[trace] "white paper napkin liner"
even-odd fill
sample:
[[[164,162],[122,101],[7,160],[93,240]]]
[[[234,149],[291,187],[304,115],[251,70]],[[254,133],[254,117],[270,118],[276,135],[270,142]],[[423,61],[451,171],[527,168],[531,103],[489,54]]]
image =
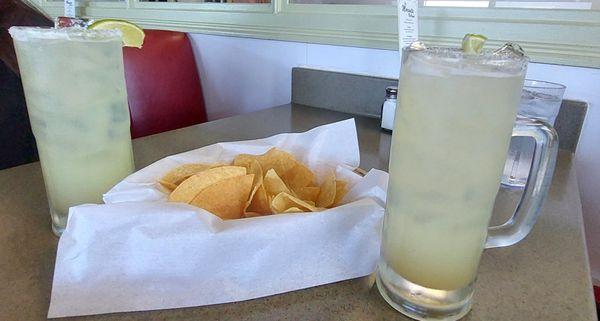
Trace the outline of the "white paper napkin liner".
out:
[[[372,185],[368,190],[374,197],[365,197],[340,207],[317,213],[283,214],[247,219],[224,221],[206,211],[184,204],[157,202],[126,202],[104,205],[85,205],[72,208],[68,227],[61,238],[57,257],[51,301],[48,317],[57,317],[198,306],[246,300],[364,276],[373,272],[379,255],[380,235],[383,213],[383,200],[375,195],[385,196],[385,189]],[[372,183],[381,183],[387,180],[386,172],[373,170],[353,188],[358,190]]]
[[[320,126],[302,133],[287,133],[256,140],[218,143],[182,153],[166,157],[132,174],[119,183],[103,196],[105,204],[129,201],[150,201],[165,200],[167,196],[166,190],[156,181],[173,168],[186,163],[214,163],[219,162],[228,163],[232,162],[234,157],[241,153],[256,154],[262,154],[275,147],[289,152],[315,172],[318,178],[322,178],[327,171],[334,170],[337,166],[344,165],[353,169],[360,165],[360,154],[354,118]]]
[[[348,120],[319,127],[304,133],[278,135],[260,140],[217,144],[162,159],[128,177],[105,195],[106,205],[84,205],[71,208],[67,227],[59,243],[50,307],[48,317],[55,317],[197,306],[245,300],[368,275],[374,270],[379,254],[381,227],[387,187],[387,173],[373,169],[363,178],[351,171],[359,164],[358,143],[354,121]],[[203,210],[186,204],[165,202],[166,193],[154,182],[173,167],[183,163],[229,161],[238,153],[262,154],[273,146],[290,152],[314,170],[322,172],[335,168],[337,177],[348,181],[350,189],[343,201],[345,205],[317,213],[282,214],[248,219],[225,221]]]

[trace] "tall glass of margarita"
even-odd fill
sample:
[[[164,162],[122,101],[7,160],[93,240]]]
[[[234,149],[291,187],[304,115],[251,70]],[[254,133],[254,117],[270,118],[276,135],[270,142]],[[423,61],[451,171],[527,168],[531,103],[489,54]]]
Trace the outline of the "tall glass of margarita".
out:
[[[53,231],[58,235],[65,229],[69,207],[80,204],[101,202],[103,193],[134,170],[130,130],[130,119],[126,94],[122,53],[121,32],[116,30],[89,30],[81,28],[64,28],[60,29],[24,27],[12,27],[9,31],[14,41],[31,124],[36,141],[49,204]]]
[[[398,93],[398,103],[393,134],[389,170],[390,176],[382,245],[382,254],[377,273],[377,283],[381,293],[392,306],[411,317],[422,320],[455,320],[469,312],[474,283],[480,258],[488,236],[488,226],[506,158],[511,135],[526,135],[536,137],[538,149],[536,184],[545,188],[549,183],[556,151],[556,137],[552,128],[542,123],[520,119],[514,133],[513,131],[528,59],[521,55],[486,52],[475,54],[464,54],[461,50],[445,48],[414,49],[406,48],[403,53],[402,65]],[[532,194],[530,190],[519,218],[526,222],[510,231],[506,226],[490,232],[490,246],[505,246],[519,241],[533,224],[545,192]]]

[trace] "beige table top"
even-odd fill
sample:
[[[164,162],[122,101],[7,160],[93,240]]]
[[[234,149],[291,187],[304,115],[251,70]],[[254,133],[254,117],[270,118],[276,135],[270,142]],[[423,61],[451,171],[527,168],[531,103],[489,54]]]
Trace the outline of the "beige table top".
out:
[[[571,155],[561,150],[550,193],[537,224],[525,240],[512,247],[486,250],[483,255],[476,287],[473,310],[464,320],[570,320],[596,320],[587,258],[583,234],[580,198]],[[27,321],[44,320],[48,310],[57,238],[51,233],[47,202],[39,162],[0,171],[0,321],[22,320]],[[203,307],[70,318],[80,320],[351,320],[408,320],[384,302],[373,285],[374,277],[366,277],[249,301]],[[319,125],[352,117],[346,114],[296,105],[286,105],[249,114],[228,118],[135,140],[134,151],[137,167],[141,168],[165,156],[218,142],[260,138],[279,133],[304,131]],[[387,169],[390,136],[381,132],[375,119],[356,117],[361,151],[361,167]],[[497,202],[497,213],[508,212],[518,195],[511,191],[502,191]],[[502,215],[495,215],[495,221]]]

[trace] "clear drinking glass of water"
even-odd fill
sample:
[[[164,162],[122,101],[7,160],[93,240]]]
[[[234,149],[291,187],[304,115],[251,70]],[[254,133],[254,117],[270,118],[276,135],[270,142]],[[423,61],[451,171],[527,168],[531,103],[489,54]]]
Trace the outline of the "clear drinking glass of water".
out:
[[[543,81],[526,79],[523,87],[518,115],[522,117],[526,117],[543,121],[553,126],[558,114],[566,87],[560,84]],[[508,157],[503,173],[502,182],[503,185],[513,187],[524,187],[528,178],[531,166],[535,143],[530,137],[514,136],[511,140]]]

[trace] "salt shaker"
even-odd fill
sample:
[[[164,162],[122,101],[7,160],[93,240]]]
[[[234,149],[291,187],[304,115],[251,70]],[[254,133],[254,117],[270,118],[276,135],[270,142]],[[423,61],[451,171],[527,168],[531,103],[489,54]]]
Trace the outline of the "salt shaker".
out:
[[[393,128],[394,124],[394,118],[396,109],[397,99],[397,87],[393,86],[386,87],[386,98],[382,106],[381,119],[381,126],[382,130],[391,132]]]

